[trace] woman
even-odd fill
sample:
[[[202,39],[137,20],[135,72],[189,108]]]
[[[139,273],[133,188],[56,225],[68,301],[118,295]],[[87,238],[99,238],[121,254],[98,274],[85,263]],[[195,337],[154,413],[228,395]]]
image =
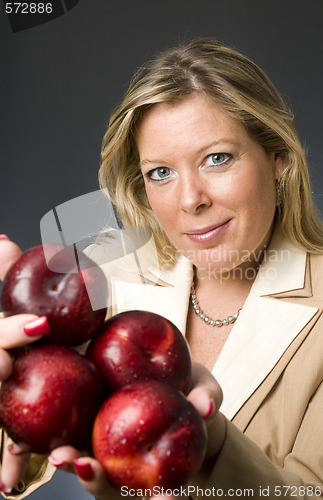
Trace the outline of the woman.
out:
[[[216,41],[195,40],[161,54],[137,73],[121,105],[113,116],[103,144],[100,174],[101,188],[107,188],[124,226],[144,226],[150,228],[154,237],[135,260],[121,259],[112,266],[105,263],[106,245],[92,245],[87,253],[100,263],[107,274],[113,299],[110,314],[127,309],[143,308],[157,312],[172,319],[186,335],[195,361],[193,386],[189,397],[206,421],[209,439],[207,460],[192,484],[219,496],[286,496],[308,498],[322,494],[322,451],[319,446],[323,432],[320,412],[322,401],[322,339],[321,335],[322,289],[319,278],[322,272],[323,226],[314,208],[305,156],[293,125],[293,119],[276,90],[261,70],[245,57]],[[69,470],[73,460],[84,487],[100,500],[119,495],[106,484],[101,466],[91,457],[81,457],[75,449],[61,448],[53,451],[50,458],[52,464]],[[21,476],[29,456],[20,447],[11,447],[11,455],[7,450],[2,469],[2,490],[9,489]],[[2,241],[9,253],[6,263],[16,258],[17,249],[9,241]],[[2,348],[8,347],[6,342],[9,320],[2,319]],[[10,363],[3,359],[2,378],[10,371]],[[15,342],[26,342],[18,332]],[[17,331],[19,318],[11,319]]]

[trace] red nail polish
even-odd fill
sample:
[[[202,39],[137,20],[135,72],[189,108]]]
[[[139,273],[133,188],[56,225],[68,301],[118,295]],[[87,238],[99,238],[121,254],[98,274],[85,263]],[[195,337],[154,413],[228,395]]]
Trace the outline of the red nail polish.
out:
[[[42,316],[38,318],[27,323],[24,327],[24,331],[26,335],[31,337],[40,336],[45,334],[50,333],[50,326],[48,320],[46,316]]]
[[[59,468],[60,467],[62,467],[68,464],[67,463],[66,461],[59,461],[54,459],[53,457],[49,456],[48,457],[48,461],[53,465]]]
[[[209,418],[213,412],[214,410],[215,404],[214,406],[214,402],[212,399],[210,402],[209,408],[206,414],[203,418],[205,420]]]
[[[4,482],[0,481],[0,491],[4,493],[5,494],[10,494],[12,490],[12,488],[7,487],[2,483]]]
[[[73,460],[73,463],[77,474],[81,479],[86,481],[90,481],[94,479],[94,472],[90,463],[86,462],[80,462],[77,460]]]
[[[14,442],[13,444],[9,444],[7,448],[9,452],[12,456],[17,456],[22,455],[29,452],[27,448],[25,450],[23,447],[17,446]]]
[[[0,240],[6,240],[10,241],[10,239],[7,235],[3,234],[0,234]]]

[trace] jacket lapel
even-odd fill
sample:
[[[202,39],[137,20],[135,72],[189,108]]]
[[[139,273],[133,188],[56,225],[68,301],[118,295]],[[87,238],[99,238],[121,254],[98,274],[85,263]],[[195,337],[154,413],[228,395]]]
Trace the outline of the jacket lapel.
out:
[[[174,268],[170,271],[163,271],[154,266],[149,267],[145,273],[145,278],[150,284],[140,284],[116,279],[112,280],[112,299],[115,309],[114,313],[119,313],[131,309],[145,310],[157,313],[162,315],[174,323],[184,335],[185,334],[190,291],[192,280],[192,266],[183,256],[178,262]]]
[[[295,338],[317,312],[317,308],[278,300],[266,297],[249,296],[233,329],[216,363],[212,372],[222,388],[224,396],[221,411],[231,420],[239,409],[260,385],[278,362]]]
[[[259,271],[248,298],[212,371],[222,387],[224,396],[222,407],[222,412],[231,420],[244,403],[255,391],[277,364],[294,340],[312,319],[317,312],[317,308],[302,304],[302,298],[311,297],[312,293],[309,264],[306,252],[295,247],[284,237],[280,231],[276,231],[273,236],[271,244],[260,267]]]
[[[175,287],[167,286],[159,286],[129,283],[123,281],[115,280],[113,285],[115,296],[116,313],[134,309],[154,312],[163,316],[173,322],[183,334],[185,332],[187,311],[188,309],[188,294],[189,292],[187,284],[181,284]]]

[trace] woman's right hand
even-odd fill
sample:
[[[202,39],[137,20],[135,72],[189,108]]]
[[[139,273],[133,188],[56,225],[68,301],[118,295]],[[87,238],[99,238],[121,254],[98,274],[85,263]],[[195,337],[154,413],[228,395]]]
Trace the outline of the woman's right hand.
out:
[[[9,377],[12,371],[12,362],[8,350],[17,347],[23,346],[39,340],[44,333],[49,332],[48,324],[46,318],[41,318],[32,314],[21,314],[5,318],[1,312],[0,321],[0,382]],[[10,491],[22,477],[28,465],[30,456],[27,448],[24,444],[18,445],[9,441],[9,445],[3,451],[3,457],[1,470],[0,489],[5,493]],[[19,257],[22,252],[18,246],[3,235],[0,235],[0,280],[3,280],[8,270]],[[12,446],[14,446],[14,455],[12,452]]]

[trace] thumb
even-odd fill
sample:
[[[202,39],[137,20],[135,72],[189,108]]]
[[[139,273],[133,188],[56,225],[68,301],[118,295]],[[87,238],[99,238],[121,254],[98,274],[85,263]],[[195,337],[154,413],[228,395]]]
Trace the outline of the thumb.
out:
[[[1,237],[0,240],[0,280],[3,280],[6,274],[9,269],[16,261],[20,256],[22,254],[22,250],[13,242],[5,237]]]
[[[192,379],[191,390],[187,396],[187,398],[195,407],[203,419],[207,419],[212,414],[218,411],[221,405],[223,398],[222,390],[220,386],[209,370],[198,362],[192,362]]]

